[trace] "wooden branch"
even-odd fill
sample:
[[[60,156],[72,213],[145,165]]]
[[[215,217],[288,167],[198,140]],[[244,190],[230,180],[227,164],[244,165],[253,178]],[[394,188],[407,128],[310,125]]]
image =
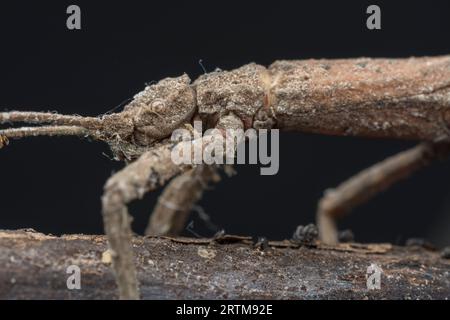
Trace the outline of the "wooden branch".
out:
[[[440,257],[438,253],[418,247],[398,247],[387,244],[364,245],[360,244],[341,244],[337,246],[314,245],[300,246],[289,241],[271,242],[266,250],[256,249],[249,237],[224,236],[215,240],[209,239],[135,237],[133,241],[142,299],[230,299],[234,298],[312,299],[442,299],[450,297],[450,261]],[[60,237],[48,236],[29,230],[0,231],[0,299],[113,299],[117,297],[117,290],[110,264],[111,256],[104,236],[73,235]],[[380,290],[368,290],[366,284],[366,270],[373,262],[383,269]],[[67,267],[71,265],[77,265],[81,271],[81,290],[67,290]]]

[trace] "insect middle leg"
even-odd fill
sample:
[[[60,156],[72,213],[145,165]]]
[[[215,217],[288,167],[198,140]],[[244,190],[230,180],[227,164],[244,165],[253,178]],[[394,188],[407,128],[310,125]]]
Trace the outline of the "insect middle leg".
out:
[[[220,181],[220,177],[215,166],[200,165],[195,168],[188,171],[175,178],[166,186],[157,203],[150,218],[149,224],[146,230],[146,235],[160,236],[163,235],[176,235],[180,234],[184,227],[191,211],[196,202],[200,200],[204,191],[206,190],[211,182],[215,183]]]
[[[435,158],[445,156],[449,153],[449,145],[448,141],[434,143],[430,142],[422,143],[411,149],[390,157],[360,172],[338,186],[337,188],[326,191],[324,196],[319,200],[316,220],[319,230],[319,237],[322,242],[329,244],[336,244],[338,241],[338,233],[336,225],[336,220],[344,215],[356,206],[365,202],[379,193],[385,190],[398,181],[409,176],[414,172],[426,165]]]

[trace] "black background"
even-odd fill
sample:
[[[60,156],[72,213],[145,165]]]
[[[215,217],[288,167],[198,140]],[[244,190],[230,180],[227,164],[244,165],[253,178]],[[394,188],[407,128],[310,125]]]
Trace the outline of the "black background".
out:
[[[16,1],[12,4],[0,3],[0,110],[56,110],[66,114],[99,115],[115,107],[142,89],[145,83],[186,72],[194,79],[203,72],[199,59],[207,70],[235,68],[252,61],[266,65],[279,59],[330,58],[336,57],[436,55],[450,53],[450,4],[449,0],[416,2],[410,1],[197,1],[164,2],[142,1]],[[320,136],[291,133],[281,135],[280,170],[276,176],[259,176],[259,166],[238,165],[238,175],[221,183],[207,193],[201,204],[216,224],[230,233],[260,235],[272,238],[289,238],[298,224],[313,222],[316,203],[324,189],[333,186],[367,166],[414,144],[410,142]],[[90,143],[74,138],[34,138],[15,142],[0,151],[0,228],[6,229],[31,227],[45,233],[102,233],[100,198],[104,181],[123,165],[109,160],[103,153],[109,154],[108,147],[100,143]],[[441,245],[450,244],[448,228],[450,224],[450,161],[433,165],[358,208],[340,223],[341,228],[352,228],[359,241],[388,241],[399,243],[412,236],[425,237]],[[157,192],[131,205],[135,230],[141,234],[156,199]],[[82,31],[69,31],[66,27],[66,7],[71,4],[80,5],[82,12]],[[366,7],[377,3],[382,9],[382,30],[371,31],[366,28]],[[197,220],[193,230],[204,236],[212,234]]]

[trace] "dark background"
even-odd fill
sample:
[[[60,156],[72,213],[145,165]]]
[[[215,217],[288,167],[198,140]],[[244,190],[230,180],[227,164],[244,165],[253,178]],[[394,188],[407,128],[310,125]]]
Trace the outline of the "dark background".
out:
[[[450,1],[270,1],[186,1],[157,3],[153,1],[75,1],[15,1],[15,5],[0,3],[0,110],[56,110],[66,114],[99,115],[115,107],[142,89],[145,83],[186,72],[194,79],[203,72],[199,59],[207,70],[235,68],[252,61],[266,65],[278,59],[328,58],[368,56],[404,57],[414,55],[450,54]],[[281,135],[280,170],[277,176],[259,176],[259,166],[237,166],[238,175],[223,182],[207,193],[201,204],[216,224],[230,233],[260,235],[272,238],[289,238],[298,224],[313,222],[316,203],[325,188],[334,186],[356,172],[390,155],[414,145],[410,142],[320,136],[291,133]],[[123,165],[109,160],[103,153],[109,154],[108,146],[95,142],[91,143],[74,138],[43,138],[13,141],[10,146],[0,151],[0,228],[7,229],[31,227],[45,233],[102,233],[100,198],[104,181]],[[433,165],[358,208],[340,223],[340,227],[353,229],[358,241],[388,241],[401,244],[409,237],[425,237],[441,245],[450,245],[450,161]],[[132,204],[135,230],[141,234],[156,199],[156,193]],[[82,12],[82,31],[69,31],[66,27],[66,7],[71,4],[80,5]],[[379,4],[382,11],[382,30],[370,31],[366,28],[366,7],[371,4]],[[205,236],[211,234],[195,216],[194,231]]]

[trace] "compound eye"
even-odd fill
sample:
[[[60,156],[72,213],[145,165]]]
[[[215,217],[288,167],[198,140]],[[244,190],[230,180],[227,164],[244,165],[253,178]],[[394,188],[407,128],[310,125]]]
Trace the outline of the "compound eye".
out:
[[[157,114],[163,113],[166,109],[166,104],[165,100],[161,99],[154,99],[151,103],[149,107],[150,111],[152,112],[159,113]]]
[[[144,123],[152,119],[157,118],[161,118],[165,114],[167,109],[165,100],[157,98],[158,99],[154,99],[151,103],[143,105],[139,108],[139,110],[136,115],[136,119],[140,122],[144,122]]]

